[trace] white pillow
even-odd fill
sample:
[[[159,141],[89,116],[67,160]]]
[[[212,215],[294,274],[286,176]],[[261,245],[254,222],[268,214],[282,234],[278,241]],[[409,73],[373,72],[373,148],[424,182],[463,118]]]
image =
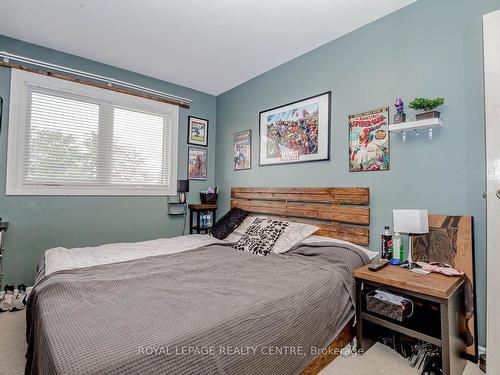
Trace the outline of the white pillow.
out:
[[[325,243],[330,243],[333,245],[349,245],[358,249],[362,251],[372,260],[379,254],[366,248],[352,243],[347,241],[342,240],[329,237],[321,236],[310,236],[301,242],[302,244]]]
[[[245,232],[252,223],[256,218],[267,218],[264,216],[256,216],[250,215],[245,218],[243,222],[238,225],[231,234],[228,235],[225,239],[226,241],[231,242],[237,242],[243,236]]]
[[[314,233],[320,229],[313,225],[298,223],[292,221],[282,220],[283,221],[287,221],[289,224],[281,234],[273,247],[272,246],[271,252],[276,253],[285,253]],[[224,240],[231,242],[237,242],[244,234],[255,218],[269,218],[265,216],[249,216]],[[277,220],[281,220],[280,218],[276,218]]]

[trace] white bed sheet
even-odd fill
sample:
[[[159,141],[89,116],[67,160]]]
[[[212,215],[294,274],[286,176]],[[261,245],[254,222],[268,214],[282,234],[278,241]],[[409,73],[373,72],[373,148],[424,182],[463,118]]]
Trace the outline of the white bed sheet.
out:
[[[354,244],[350,242],[342,240],[329,237],[312,235],[305,239],[299,244],[306,244],[323,243],[335,245],[339,246],[344,245],[349,245],[353,246],[362,251],[372,260],[378,255],[378,252],[372,251],[362,246]]]
[[[69,249],[61,247],[46,250],[45,255],[45,276],[49,275],[54,272],[62,270],[66,270],[127,261],[145,257],[176,253],[190,250],[212,244],[227,244],[227,242],[220,240],[208,235],[190,235],[159,239],[134,243],[116,243],[84,248],[73,248]]]

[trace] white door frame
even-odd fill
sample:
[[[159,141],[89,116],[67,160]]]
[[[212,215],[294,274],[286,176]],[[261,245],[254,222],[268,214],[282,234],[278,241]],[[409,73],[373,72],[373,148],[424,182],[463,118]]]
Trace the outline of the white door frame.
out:
[[[498,190],[500,195],[500,11],[496,11],[483,16],[484,50],[485,87],[486,135],[487,197],[487,352],[491,355],[487,356],[487,373],[492,375],[500,374],[500,267],[500,197],[496,197]]]

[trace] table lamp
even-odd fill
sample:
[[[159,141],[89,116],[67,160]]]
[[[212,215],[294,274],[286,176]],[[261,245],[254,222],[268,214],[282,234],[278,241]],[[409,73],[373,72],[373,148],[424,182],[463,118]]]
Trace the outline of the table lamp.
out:
[[[179,203],[185,203],[186,201],[186,192],[189,192],[189,180],[178,180],[177,183],[177,191],[179,199]]]
[[[409,269],[413,269],[412,252],[412,234],[422,234],[429,233],[428,220],[428,211],[424,209],[395,209],[393,212],[394,232],[409,234],[409,247],[407,260]]]

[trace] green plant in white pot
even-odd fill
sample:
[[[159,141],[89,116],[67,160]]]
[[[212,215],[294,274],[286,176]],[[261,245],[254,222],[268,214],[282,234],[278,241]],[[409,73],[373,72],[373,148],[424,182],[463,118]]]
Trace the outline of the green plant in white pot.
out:
[[[432,118],[440,118],[440,112],[433,110],[445,103],[445,99],[440,97],[434,99],[422,98],[416,98],[411,102],[409,103],[409,107],[415,110],[423,110],[424,112],[416,114],[416,120],[420,120]]]

